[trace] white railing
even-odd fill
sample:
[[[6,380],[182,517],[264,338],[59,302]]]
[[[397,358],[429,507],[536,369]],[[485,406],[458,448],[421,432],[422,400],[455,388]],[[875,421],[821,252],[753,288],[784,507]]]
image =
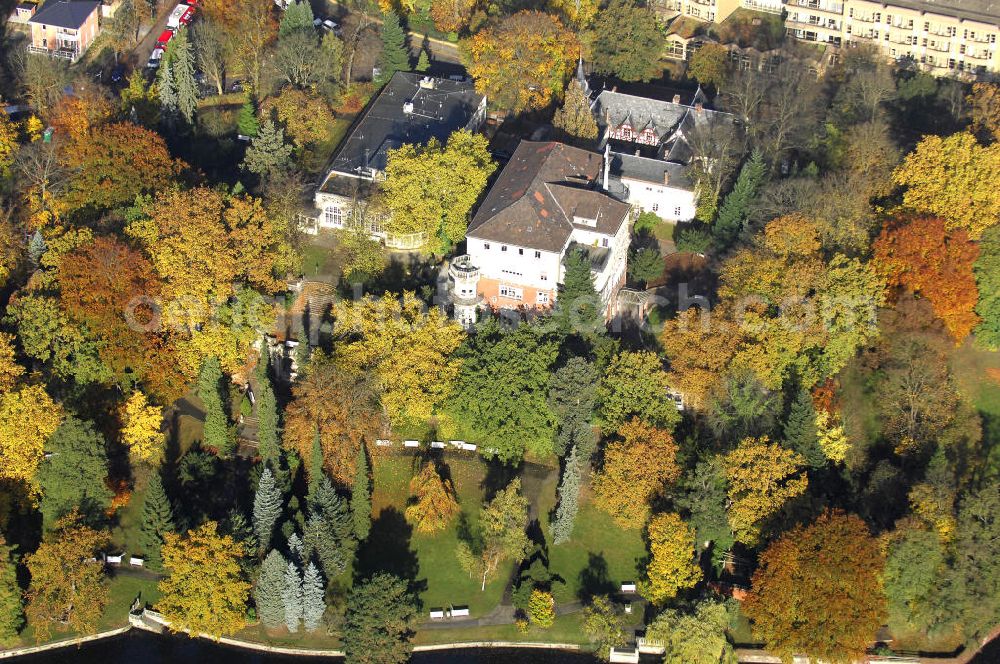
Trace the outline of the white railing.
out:
[[[386,248],[396,250],[416,250],[422,247],[427,243],[428,235],[426,232],[416,232],[418,233],[400,234],[385,233],[384,240]]]
[[[27,49],[30,53],[36,53],[48,55],[48,56],[62,59],[66,59],[72,62],[76,60],[80,55],[78,50],[68,49],[49,49],[45,47],[41,47],[28,44]]]

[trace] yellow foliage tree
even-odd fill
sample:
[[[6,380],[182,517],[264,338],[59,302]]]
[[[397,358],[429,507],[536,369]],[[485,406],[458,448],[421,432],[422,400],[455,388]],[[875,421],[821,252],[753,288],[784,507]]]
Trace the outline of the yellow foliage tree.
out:
[[[707,405],[709,396],[722,377],[741,341],[739,326],[730,321],[722,309],[717,308],[710,313],[703,313],[700,308],[692,307],[666,322],[661,337],[661,343],[669,362],[668,381],[672,387],[682,393],[685,404],[695,409],[702,409]]]
[[[164,567],[169,575],[158,584],[161,595],[157,608],[171,624],[172,631],[190,630],[193,634],[206,633],[217,637],[232,634],[245,627],[245,616],[250,587],[243,577],[241,562],[246,553],[241,544],[228,535],[220,536],[216,522],[210,521],[182,536],[171,532],[164,533],[164,542],[161,552]]]
[[[37,385],[29,385],[0,396],[0,479],[10,479],[31,484],[38,466],[43,457],[45,442],[58,427],[63,415],[61,407],[55,404],[43,388]]]
[[[8,333],[0,332],[0,393],[6,393],[11,391],[14,387],[18,378],[24,374],[24,368],[16,361],[13,343],[15,338]]]
[[[642,527],[648,517],[650,500],[662,490],[666,483],[675,481],[681,472],[675,460],[677,447],[669,430],[658,428],[633,418],[618,430],[622,440],[614,442],[606,447],[603,468],[593,478],[594,505],[611,515],[621,527],[634,529]]]
[[[965,229],[971,239],[978,239],[984,230],[1000,222],[1000,192],[995,185],[995,178],[1000,169],[1000,142],[983,147],[971,133],[964,132],[945,137],[930,135],[924,137],[893,173],[893,182],[906,187],[903,198],[903,206],[917,211],[931,213],[944,219],[947,230]]]
[[[262,114],[270,118],[272,110],[284,127],[287,136],[300,149],[323,141],[328,137],[334,124],[334,115],[323,98],[315,94],[297,89],[290,86],[282,89],[278,95],[268,98],[262,106]]]
[[[737,540],[752,547],[758,541],[763,523],[767,518],[777,513],[788,500],[803,494],[807,487],[808,479],[803,470],[805,462],[801,456],[769,441],[767,437],[743,439],[736,448],[722,457],[728,482],[729,510],[729,521]]]
[[[145,394],[137,390],[122,405],[120,416],[122,425],[121,430],[122,441],[129,451],[130,458],[135,462],[146,463],[156,463],[162,456],[162,448],[164,437],[161,431],[162,419],[162,412],[160,408],[149,405]]]
[[[694,562],[695,548],[695,540],[694,531],[675,513],[656,514],[649,523],[648,534],[651,558],[646,571],[646,579],[640,586],[640,593],[654,604],[662,604],[676,596],[679,591],[696,585],[702,577],[701,570]]]
[[[449,393],[460,368],[460,362],[452,356],[465,337],[462,327],[435,307],[428,309],[413,292],[404,292],[401,300],[396,294],[387,293],[380,298],[367,297],[355,302],[341,302],[336,308],[336,332],[351,341],[338,344],[335,358],[338,366],[374,376],[377,388],[391,424],[398,425],[408,420],[425,421],[433,415]]]
[[[822,409],[817,412],[815,421],[818,435],[818,444],[827,458],[836,463],[844,461],[851,445],[839,416]]]
[[[1000,140],[1000,85],[984,82],[973,83],[971,94],[967,96],[966,100],[970,107],[970,113],[973,127],[979,131],[990,134],[995,141]]]
[[[460,511],[453,484],[450,479],[442,478],[434,464],[428,461],[419,473],[410,480],[410,492],[414,497],[414,502],[405,509],[406,520],[413,525],[417,532],[432,533],[445,529],[453,517]]]
[[[9,176],[16,156],[19,148],[19,133],[16,124],[9,120],[9,117],[5,112],[0,115],[0,173],[5,177]]]
[[[31,142],[35,142],[41,139],[45,127],[42,121],[35,114],[31,114],[24,122],[24,129],[25,133]]]
[[[914,515],[935,531],[942,542],[946,544],[952,541],[955,535],[956,521],[954,514],[955,495],[953,489],[936,486],[928,482],[922,482],[913,486],[908,495],[909,504]]]
[[[528,614],[530,622],[536,626],[543,629],[548,629],[554,624],[555,616],[555,603],[553,595],[551,593],[535,588],[531,593],[528,604]]]

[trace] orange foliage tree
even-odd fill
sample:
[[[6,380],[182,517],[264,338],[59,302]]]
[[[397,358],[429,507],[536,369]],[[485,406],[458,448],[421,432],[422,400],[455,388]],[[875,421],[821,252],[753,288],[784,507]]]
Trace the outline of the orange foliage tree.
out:
[[[642,528],[649,513],[649,501],[668,483],[675,481],[681,472],[676,462],[677,446],[669,430],[655,427],[634,418],[621,426],[618,432],[622,439],[606,446],[602,470],[593,478],[594,504],[610,515],[624,528]]]
[[[973,272],[973,266],[979,255],[979,249],[964,230],[958,229],[949,232],[942,219],[935,217],[917,217],[910,219],[896,219],[886,226],[875,242],[874,251],[875,260],[891,285],[904,287],[927,298],[932,305],[935,313],[944,322],[955,342],[961,342],[980,321],[974,310],[978,300],[978,291]]]
[[[544,108],[561,97],[567,77],[579,53],[580,45],[573,32],[565,28],[556,17],[537,11],[523,11],[504,19],[499,25],[481,30],[464,44],[464,50],[468,57],[468,70],[475,80],[477,90],[486,95],[497,106],[516,112]]]
[[[110,121],[118,110],[102,87],[88,85],[81,88],[71,95],[64,95],[54,106],[49,122],[55,133],[62,138],[68,139],[71,151],[73,146],[87,140],[92,130]]]
[[[372,444],[380,435],[385,425],[385,417],[377,396],[362,375],[338,369],[331,361],[317,356],[310,364],[306,376],[295,384],[292,394],[293,398],[286,410],[283,443],[287,448],[295,451],[304,459],[311,458],[315,435],[319,435],[324,469],[342,486],[352,486],[359,447],[365,444],[372,455],[382,449]]]
[[[460,510],[452,481],[448,478],[442,477],[434,463],[427,462],[416,476],[410,481],[410,491],[414,498],[405,511],[406,520],[414,525],[417,532],[432,533],[444,530],[450,521]]]
[[[768,650],[788,661],[796,654],[805,654],[820,661],[837,662],[861,661],[885,618],[886,607],[881,578],[884,555],[861,518],[839,511],[824,513],[812,525],[795,527],[770,545],[760,558],[760,564],[752,578],[752,588],[741,609],[751,621],[755,635],[764,641]]]
[[[699,308],[692,307],[665,323],[661,336],[661,343],[669,362],[669,381],[671,386],[682,393],[685,403],[696,409],[704,408],[713,389],[723,377],[730,361],[739,347],[742,337],[739,327],[729,319],[722,308],[717,308],[708,314]]]

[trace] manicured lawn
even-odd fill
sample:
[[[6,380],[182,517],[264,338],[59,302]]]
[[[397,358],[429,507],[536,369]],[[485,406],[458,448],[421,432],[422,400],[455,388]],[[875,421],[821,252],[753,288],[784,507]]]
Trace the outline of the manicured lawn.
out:
[[[482,482],[487,469],[478,457],[450,454],[443,458],[457,492],[462,512],[447,530],[432,535],[413,532],[403,516],[409,494],[409,480],[420,468],[418,459],[410,456],[391,456],[375,461],[373,504],[374,517],[372,535],[359,552],[360,569],[387,569],[409,577],[414,571],[418,586],[423,586],[420,596],[425,614],[432,607],[446,607],[450,605],[468,605],[473,616],[483,615],[499,605],[510,568],[502,569],[482,592],[479,579],[472,579],[460,567],[455,552],[459,540],[458,533],[463,524],[475,525],[483,499]]]
[[[557,617],[552,627],[548,629],[541,629],[532,626],[525,632],[521,632],[514,624],[494,626],[456,629],[439,629],[418,631],[413,641],[414,645],[490,641],[541,642],[578,644],[583,645],[588,644],[582,628],[582,611]]]
[[[99,630],[107,630],[122,626],[128,622],[128,613],[134,600],[138,597],[143,606],[153,606],[160,596],[156,580],[121,574],[111,578],[110,591],[110,599],[99,625]]]

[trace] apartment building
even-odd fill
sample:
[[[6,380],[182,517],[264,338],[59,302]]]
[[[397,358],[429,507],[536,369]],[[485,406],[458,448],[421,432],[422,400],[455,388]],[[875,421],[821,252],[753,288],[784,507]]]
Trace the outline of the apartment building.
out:
[[[787,0],[786,30],[789,35],[798,39],[840,46],[870,44],[878,47],[886,56],[899,60],[911,60],[932,74],[974,77],[1000,71],[1000,52],[996,46],[1000,31],[1000,4],[993,0],[896,0],[890,4],[866,0]]]
[[[699,21],[721,23],[727,19],[734,11],[740,8],[776,14],[780,14],[783,9],[782,0],[653,0],[650,5],[661,20],[665,21],[678,17],[688,17]]]

